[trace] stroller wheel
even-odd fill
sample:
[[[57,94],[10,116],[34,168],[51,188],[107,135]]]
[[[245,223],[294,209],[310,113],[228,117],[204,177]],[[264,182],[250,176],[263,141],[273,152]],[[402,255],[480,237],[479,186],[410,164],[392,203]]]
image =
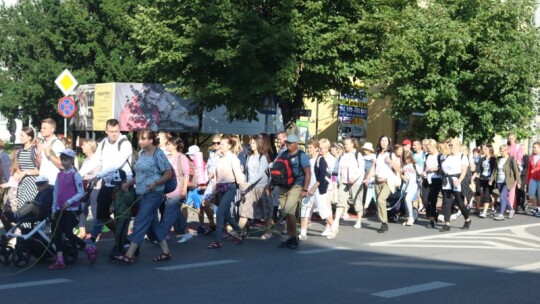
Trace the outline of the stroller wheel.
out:
[[[417,221],[419,217],[419,213],[417,208],[413,208],[413,218],[415,222]]]
[[[75,263],[78,257],[79,251],[78,247],[70,241],[66,241],[64,245],[64,255],[65,263],[67,264],[71,264]]]
[[[10,261],[18,268],[23,268],[27,266],[30,262],[31,258],[30,252],[25,248],[16,248],[11,254],[11,256]]]
[[[390,222],[395,223],[397,223],[398,222],[400,218],[399,213],[394,210],[391,210],[388,215]]]
[[[5,247],[0,249],[0,264],[4,265],[6,266],[10,264],[10,255],[12,254],[13,250],[13,248],[8,246]]]

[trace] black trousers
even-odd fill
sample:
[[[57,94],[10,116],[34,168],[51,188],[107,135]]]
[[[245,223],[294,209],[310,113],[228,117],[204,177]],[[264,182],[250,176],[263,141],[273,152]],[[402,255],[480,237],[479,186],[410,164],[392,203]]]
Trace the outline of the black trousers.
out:
[[[461,192],[450,190],[443,190],[443,206],[442,206],[444,217],[445,222],[450,222],[451,212],[452,214],[452,207],[455,200],[466,221],[469,217],[469,209],[465,206],[463,198]]]
[[[72,211],[65,210],[63,211],[57,211],[55,214],[55,220],[52,227],[53,235],[53,242],[55,245],[57,251],[63,251],[64,247],[64,241],[63,234],[69,240],[78,246],[80,250],[86,248],[86,243],[81,239],[74,234],[73,230],[78,224],[78,215]]]
[[[436,208],[438,196],[441,190],[442,186],[442,178],[433,178],[431,184],[428,184],[428,182],[425,178],[422,184],[422,200],[424,205],[426,209],[426,215],[429,219],[429,217],[437,217],[437,212]]]

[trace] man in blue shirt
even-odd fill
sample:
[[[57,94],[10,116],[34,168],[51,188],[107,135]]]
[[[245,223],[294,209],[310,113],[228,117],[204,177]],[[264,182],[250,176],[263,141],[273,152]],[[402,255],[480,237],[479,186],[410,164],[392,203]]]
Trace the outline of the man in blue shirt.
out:
[[[288,150],[279,157],[290,160],[291,168],[294,179],[294,185],[290,188],[278,187],[279,200],[282,211],[286,216],[287,231],[289,238],[280,244],[279,248],[285,248],[296,249],[298,246],[298,241],[296,227],[296,213],[300,199],[308,195],[308,187],[310,183],[311,175],[310,164],[309,157],[299,149],[298,144],[300,141],[296,135],[289,135],[285,142]]]

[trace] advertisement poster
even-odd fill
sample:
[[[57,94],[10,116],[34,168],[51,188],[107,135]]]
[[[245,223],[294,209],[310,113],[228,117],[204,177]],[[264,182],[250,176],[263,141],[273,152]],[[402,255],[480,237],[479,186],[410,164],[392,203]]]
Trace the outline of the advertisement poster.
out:
[[[80,85],[72,96],[77,104],[79,111],[70,121],[70,128],[79,131],[100,131],[105,129],[105,124],[108,119],[115,118],[120,121],[120,131],[134,131],[147,128],[157,131],[161,130],[175,132],[199,132],[199,120],[197,116],[192,114],[196,107],[190,100],[184,99],[173,93],[166,91],[165,85],[159,84],[135,83],[108,83],[106,84],[92,84]],[[258,121],[236,120],[232,122],[228,121],[226,108],[222,106],[212,111],[203,113],[202,133],[215,133],[249,135],[254,135],[260,133],[276,133],[284,129],[281,111],[273,100],[264,105],[265,111],[258,112]]]
[[[105,84],[96,84],[95,86],[94,99],[95,97],[94,106],[94,117],[93,128],[96,130],[104,130],[105,128],[106,121],[111,118],[113,114],[114,95],[115,83],[107,83]]]
[[[340,98],[340,103],[338,106],[338,141],[348,137],[359,139],[359,142],[364,142],[367,134],[368,112],[367,101],[368,101],[366,93],[362,90],[357,90],[346,94],[342,94]]]
[[[77,89],[71,96],[76,103],[78,111],[75,116],[71,118],[70,123],[70,129],[73,129],[81,131],[89,131],[94,130],[94,98],[95,84],[87,84],[85,85],[79,85]]]
[[[138,130],[147,128],[155,131],[162,130],[180,132],[197,132],[199,123],[197,116],[190,113],[196,108],[191,102],[165,90],[165,86],[161,84],[116,83],[116,87],[114,116],[120,121],[122,131],[127,131]]]

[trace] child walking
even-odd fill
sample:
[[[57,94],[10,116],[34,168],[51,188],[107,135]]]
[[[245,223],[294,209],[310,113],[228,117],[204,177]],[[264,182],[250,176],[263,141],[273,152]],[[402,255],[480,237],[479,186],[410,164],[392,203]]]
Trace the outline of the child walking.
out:
[[[76,155],[74,151],[70,149],[65,149],[60,154],[61,164],[64,169],[58,173],[54,188],[52,212],[53,226],[53,241],[57,251],[57,259],[55,263],[48,268],[52,270],[61,269],[65,268],[63,255],[64,241],[63,235],[78,246],[82,250],[86,250],[89,263],[94,264],[96,257],[96,246],[87,244],[73,233],[73,229],[77,226],[78,220],[77,212],[79,211],[80,201],[84,195],[82,179],[80,175],[73,166]]]
[[[135,202],[135,195],[133,186],[125,190],[122,189],[122,185],[127,182],[125,170],[116,170],[111,184],[115,185],[114,194],[114,198],[111,206],[110,211],[114,216],[116,224],[115,237],[115,245],[109,257],[111,261],[117,261],[120,257],[124,255],[124,246],[130,243],[127,239],[129,226],[132,215],[132,208]]]

